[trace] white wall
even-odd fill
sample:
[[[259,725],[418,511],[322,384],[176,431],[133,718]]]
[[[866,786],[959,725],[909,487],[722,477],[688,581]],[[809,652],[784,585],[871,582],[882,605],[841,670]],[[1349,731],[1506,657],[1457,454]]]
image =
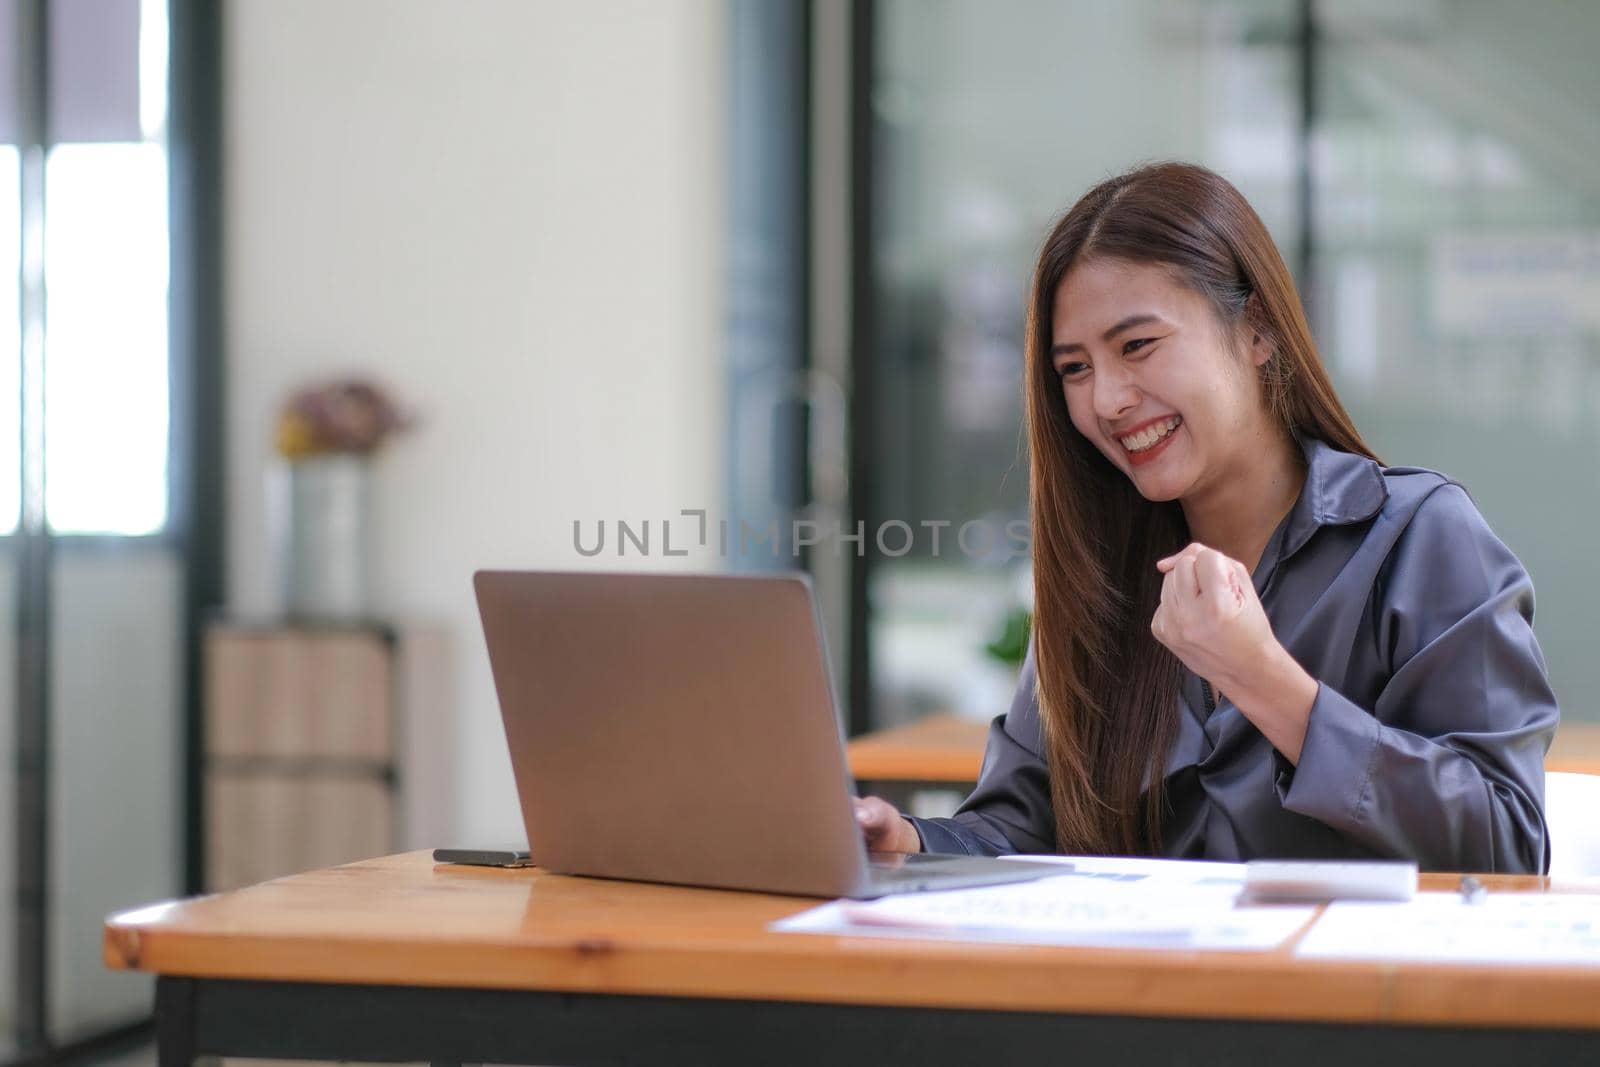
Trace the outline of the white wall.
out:
[[[572,547],[572,520],[661,517],[721,501],[722,394],[721,325],[723,6],[716,0],[468,0],[245,0],[226,7],[229,576],[233,606],[249,613],[274,607],[262,491],[276,406],[289,387],[328,373],[368,369],[421,411],[422,426],[379,458],[374,486],[378,607],[400,618],[442,622],[455,643],[454,707],[414,709],[418,715],[454,715],[451,795],[420,798],[424,810],[455,812],[439,826],[413,826],[413,844],[520,838],[522,831],[468,579],[478,566],[590,566]],[[709,560],[622,560],[633,567]]]

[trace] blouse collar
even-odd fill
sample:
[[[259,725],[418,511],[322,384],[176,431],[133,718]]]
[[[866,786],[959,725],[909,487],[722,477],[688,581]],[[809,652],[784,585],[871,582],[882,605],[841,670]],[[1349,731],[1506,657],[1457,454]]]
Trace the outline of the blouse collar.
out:
[[[1338,450],[1321,440],[1295,430],[1293,434],[1306,459],[1307,473],[1300,495],[1271,541],[1266,555],[1272,556],[1270,566],[1257,568],[1258,585],[1263,585],[1268,574],[1278,563],[1299,551],[1319,527],[1346,525],[1369,520],[1380,512],[1388,496],[1380,465],[1371,458]],[[1272,541],[1282,546],[1275,555],[1270,551]]]

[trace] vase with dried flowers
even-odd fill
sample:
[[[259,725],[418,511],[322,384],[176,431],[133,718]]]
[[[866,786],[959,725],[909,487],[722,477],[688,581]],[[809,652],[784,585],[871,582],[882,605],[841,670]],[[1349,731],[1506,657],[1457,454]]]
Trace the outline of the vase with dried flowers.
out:
[[[370,616],[370,470],[372,457],[390,437],[408,425],[398,408],[378,385],[361,379],[344,379],[310,385],[291,394],[280,410],[275,429],[276,450],[280,460],[269,473],[269,522],[283,609],[290,618],[354,623]]]

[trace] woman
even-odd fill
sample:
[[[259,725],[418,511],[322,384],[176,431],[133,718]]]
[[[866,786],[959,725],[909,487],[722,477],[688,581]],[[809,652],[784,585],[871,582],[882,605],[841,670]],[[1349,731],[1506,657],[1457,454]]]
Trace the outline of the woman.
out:
[[[1317,355],[1291,278],[1264,225],[1231,183],[1199,166],[1163,162],[1098,184],[1059,221],[1042,247],[1030,294],[1025,380],[1030,445],[1035,597],[1035,637],[1011,711],[993,723],[979,785],[952,819],[906,819],[878,797],[857,801],[857,817],[874,851],[1114,853],[1239,860],[1266,857],[1400,857],[1430,869],[1547,870],[1542,764],[1559,716],[1532,627],[1533,589],[1525,569],[1491,531],[1463,488],[1433,470],[1381,466],[1338,400]]]

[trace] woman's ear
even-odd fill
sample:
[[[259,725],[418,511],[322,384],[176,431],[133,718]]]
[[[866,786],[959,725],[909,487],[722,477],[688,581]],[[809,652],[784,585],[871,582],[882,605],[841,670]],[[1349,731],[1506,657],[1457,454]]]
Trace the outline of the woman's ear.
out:
[[[1254,333],[1251,345],[1251,356],[1253,365],[1259,367],[1263,366],[1272,359],[1276,348],[1264,333]]]
[[[1243,340],[1247,340],[1246,349],[1249,353],[1252,365],[1259,367],[1263,366],[1273,357],[1276,347],[1272,337],[1272,333],[1266,321],[1258,292],[1252,292],[1248,298],[1240,326]]]

